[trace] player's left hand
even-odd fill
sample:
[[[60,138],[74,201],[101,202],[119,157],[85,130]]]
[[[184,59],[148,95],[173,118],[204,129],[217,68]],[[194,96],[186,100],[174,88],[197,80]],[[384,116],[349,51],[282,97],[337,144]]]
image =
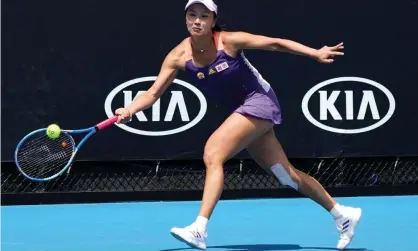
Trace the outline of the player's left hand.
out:
[[[345,49],[343,43],[338,43],[340,44],[331,47],[325,46],[318,50],[317,51],[316,56],[316,60],[321,63],[328,64],[330,64],[334,62],[334,57],[338,56],[342,56],[345,54],[339,50]]]

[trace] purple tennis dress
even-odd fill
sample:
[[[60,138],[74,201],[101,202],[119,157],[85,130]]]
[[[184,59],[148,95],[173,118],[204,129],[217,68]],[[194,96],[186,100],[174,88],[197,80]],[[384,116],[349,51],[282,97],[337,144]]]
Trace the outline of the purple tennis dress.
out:
[[[245,57],[242,51],[235,57],[231,57],[222,50],[218,50],[216,58],[210,65],[203,67],[196,67],[190,58],[186,63],[186,71],[201,90],[205,93],[214,98],[228,109],[229,112],[236,112],[244,115],[258,118],[268,120],[275,124],[281,124],[282,120],[280,106],[276,95],[270,85],[250,63]],[[215,34],[215,42],[218,38]]]

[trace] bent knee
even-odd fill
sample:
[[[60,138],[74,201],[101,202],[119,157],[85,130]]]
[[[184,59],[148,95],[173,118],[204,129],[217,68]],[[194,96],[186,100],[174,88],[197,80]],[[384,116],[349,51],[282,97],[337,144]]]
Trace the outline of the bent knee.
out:
[[[206,168],[222,168],[224,161],[225,161],[220,152],[215,149],[205,149],[205,151],[203,157],[203,158]]]
[[[300,176],[296,173],[294,169],[289,165],[284,166],[283,164],[279,163],[276,164],[272,166],[271,166],[270,170],[282,185],[289,186],[295,189],[296,190],[298,190],[301,180]]]

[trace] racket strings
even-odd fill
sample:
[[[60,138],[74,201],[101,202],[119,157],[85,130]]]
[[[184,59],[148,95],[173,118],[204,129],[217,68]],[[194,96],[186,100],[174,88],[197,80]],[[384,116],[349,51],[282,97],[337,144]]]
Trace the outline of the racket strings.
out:
[[[74,142],[69,134],[63,132],[58,138],[54,139],[49,138],[44,132],[40,132],[26,139],[19,148],[17,155],[17,161],[20,168],[24,173],[31,177],[38,178],[46,178],[56,174],[63,168],[65,167],[70,160],[74,151]]]

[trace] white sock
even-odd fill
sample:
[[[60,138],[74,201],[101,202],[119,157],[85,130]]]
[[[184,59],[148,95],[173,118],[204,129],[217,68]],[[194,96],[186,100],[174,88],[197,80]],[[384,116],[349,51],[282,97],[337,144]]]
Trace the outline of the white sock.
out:
[[[201,230],[205,231],[207,226],[208,220],[208,219],[202,216],[198,216],[195,222],[195,223],[198,227],[200,231]]]
[[[343,207],[339,204],[336,204],[332,209],[330,212],[333,217],[336,218],[340,217],[342,214]]]

